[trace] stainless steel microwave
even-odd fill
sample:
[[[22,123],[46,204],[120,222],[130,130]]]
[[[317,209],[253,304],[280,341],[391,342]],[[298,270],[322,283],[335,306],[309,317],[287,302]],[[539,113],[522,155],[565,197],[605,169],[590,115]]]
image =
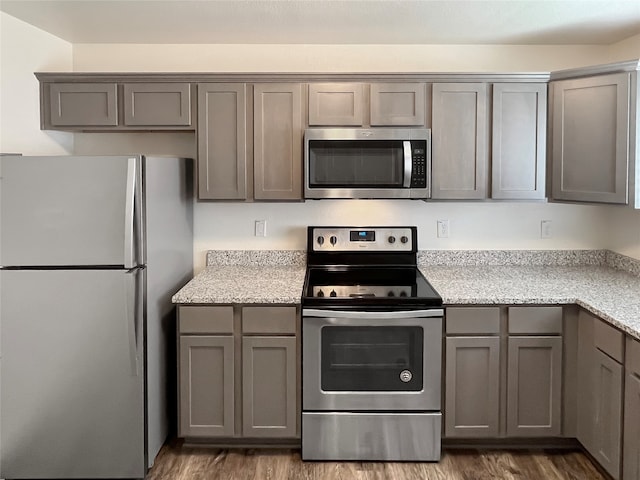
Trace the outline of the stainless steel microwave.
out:
[[[425,199],[430,197],[431,171],[431,133],[429,129],[421,128],[309,128],[304,132],[305,199],[372,198]]]

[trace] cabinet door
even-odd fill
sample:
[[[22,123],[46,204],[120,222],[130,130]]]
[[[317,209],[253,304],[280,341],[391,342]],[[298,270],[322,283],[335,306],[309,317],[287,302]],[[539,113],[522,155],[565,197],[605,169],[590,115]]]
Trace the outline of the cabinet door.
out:
[[[302,91],[302,84],[255,84],[254,89],[254,199],[259,200],[302,200],[302,152],[303,148]]]
[[[547,84],[524,84],[494,84],[493,90],[492,149],[492,199],[541,199],[545,198],[546,122]]]
[[[640,377],[633,374],[627,374],[625,386],[624,431],[623,458],[623,480],[637,480],[640,476]]]
[[[507,435],[514,437],[557,436],[561,434],[562,366],[562,338],[558,336],[546,337],[512,337],[508,338],[507,397]]]
[[[362,126],[364,119],[364,86],[360,83],[311,83],[309,87],[309,126]]]
[[[140,84],[124,84],[123,88],[124,96],[124,126],[191,126],[191,100],[190,83],[142,83]]]
[[[499,398],[500,384],[499,337],[446,337],[445,420],[445,437],[497,437],[499,430]]]
[[[296,437],[297,402],[296,393],[296,337],[283,337],[243,336],[243,347],[242,371],[243,383],[243,436],[248,437]]]
[[[424,126],[426,105],[425,96],[426,87],[424,83],[373,83],[370,87],[370,104],[371,126]]]
[[[553,199],[626,204],[628,199],[629,97],[629,73],[621,73],[587,78],[553,82],[553,99],[552,162],[553,166],[552,189]]]
[[[593,448],[590,452],[605,470],[615,479],[620,478],[621,435],[622,410],[622,394],[623,366],[599,350],[594,348],[595,383],[592,394],[594,407],[594,425]]]
[[[70,126],[81,127],[104,126],[117,126],[118,121],[117,102],[117,85],[113,83],[72,83],[68,84],[51,84],[49,101],[50,113],[50,121],[52,126]]]
[[[432,176],[433,180],[432,199],[481,199],[487,197],[488,184],[487,90],[486,83],[442,83],[433,85],[432,116]]]
[[[212,84],[198,84],[198,194],[200,199],[220,199],[235,200],[246,199],[247,182],[246,125],[246,84],[211,83]]]
[[[183,437],[197,437],[234,436],[234,345],[233,336],[180,336],[179,343],[180,352],[179,369],[179,401],[180,415],[178,436]]]

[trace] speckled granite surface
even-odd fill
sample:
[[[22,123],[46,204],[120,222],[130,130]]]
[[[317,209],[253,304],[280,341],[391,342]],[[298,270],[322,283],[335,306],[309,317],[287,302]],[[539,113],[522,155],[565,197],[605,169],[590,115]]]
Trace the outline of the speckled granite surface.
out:
[[[443,298],[445,305],[464,304],[577,304],[640,340],[640,261],[604,250],[584,251],[419,251],[419,268]],[[209,251],[208,266],[173,297],[173,303],[300,303],[305,272],[305,253],[301,251]]]

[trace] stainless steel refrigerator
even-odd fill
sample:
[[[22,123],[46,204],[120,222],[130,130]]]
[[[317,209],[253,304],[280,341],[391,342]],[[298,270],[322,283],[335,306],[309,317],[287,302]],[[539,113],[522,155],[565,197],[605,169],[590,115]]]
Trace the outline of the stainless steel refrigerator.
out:
[[[172,378],[174,314],[170,296],[191,278],[193,261],[193,206],[191,161],[187,159],[137,156],[84,157],[74,156],[48,157],[1,156],[0,164],[0,478],[143,478],[166,438],[169,429],[168,402],[173,395]]]

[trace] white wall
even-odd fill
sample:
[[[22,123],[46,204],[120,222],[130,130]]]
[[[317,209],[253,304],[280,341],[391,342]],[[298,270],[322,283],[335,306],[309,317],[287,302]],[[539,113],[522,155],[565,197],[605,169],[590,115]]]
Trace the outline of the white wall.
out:
[[[640,33],[622,41],[612,45],[609,47],[608,60],[610,62],[622,61],[636,59],[640,58]]]
[[[71,44],[0,11],[0,152],[31,154],[63,154],[72,152],[73,144],[73,135],[65,132],[40,131],[39,108],[39,85],[34,73],[40,71],[70,71],[72,67],[72,48]]]

